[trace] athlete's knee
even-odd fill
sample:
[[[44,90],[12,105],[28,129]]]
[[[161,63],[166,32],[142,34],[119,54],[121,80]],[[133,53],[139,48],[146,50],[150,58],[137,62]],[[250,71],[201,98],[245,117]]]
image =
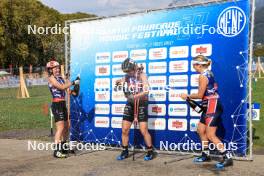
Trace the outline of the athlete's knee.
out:
[[[149,135],[148,129],[146,128],[141,128],[140,131],[143,136]]]
[[[127,128],[122,128],[122,135],[124,136],[128,136],[129,134],[129,129]]]
[[[64,130],[63,128],[57,128],[56,131],[56,133],[61,134],[63,134]]]
[[[211,141],[214,141],[217,137],[215,133],[210,131],[207,131],[206,134],[207,138]]]
[[[56,132],[59,133],[63,133],[64,131],[64,126],[62,125],[60,125],[56,127]]]
[[[205,136],[206,134],[206,130],[203,128],[198,126],[197,131],[197,133],[201,136]]]

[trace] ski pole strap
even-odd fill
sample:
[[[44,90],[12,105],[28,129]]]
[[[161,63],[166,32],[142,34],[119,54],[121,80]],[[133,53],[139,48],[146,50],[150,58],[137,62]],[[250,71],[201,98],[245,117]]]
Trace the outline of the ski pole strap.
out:
[[[134,99],[134,118],[138,118],[138,114],[139,104],[139,99]]]

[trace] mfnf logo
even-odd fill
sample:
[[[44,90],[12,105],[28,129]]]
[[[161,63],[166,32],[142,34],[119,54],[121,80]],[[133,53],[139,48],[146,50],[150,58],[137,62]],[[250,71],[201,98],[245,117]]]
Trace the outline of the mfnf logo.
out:
[[[243,10],[238,7],[234,6],[226,8],[220,15],[219,15],[217,24],[219,32],[223,35],[227,37],[233,37],[241,33],[243,30],[246,24],[246,16]]]

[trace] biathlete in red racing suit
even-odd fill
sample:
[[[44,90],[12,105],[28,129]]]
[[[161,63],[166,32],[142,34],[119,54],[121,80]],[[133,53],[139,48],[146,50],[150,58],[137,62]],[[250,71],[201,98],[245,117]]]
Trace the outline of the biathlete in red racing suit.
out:
[[[221,141],[216,135],[217,126],[218,126],[223,110],[222,106],[219,100],[219,96],[217,90],[217,85],[213,73],[207,68],[211,65],[211,60],[206,57],[202,55],[199,55],[193,59],[193,67],[196,71],[200,73],[199,82],[198,93],[194,93],[190,95],[185,94],[181,94],[181,98],[186,100],[187,98],[192,99],[202,99],[202,106],[204,107],[205,111],[202,113],[200,121],[198,125],[197,131],[200,137],[202,145],[202,155],[194,159],[195,164],[196,163],[210,161],[209,150],[208,146],[210,141],[215,145],[223,157],[223,161],[216,164],[216,167],[220,169],[229,166],[233,165],[232,155],[230,151],[226,150],[224,145]]]
[[[66,105],[65,96],[65,92],[71,85],[75,85],[79,84],[79,79],[74,80],[76,81],[70,82],[68,79],[64,80],[61,75],[60,70],[60,66],[58,62],[55,61],[51,61],[47,63],[46,67],[49,75],[48,80],[48,86],[50,90],[52,97],[52,102],[51,109],[53,114],[56,127],[55,140],[56,148],[54,151],[54,157],[59,158],[66,158],[66,152],[68,151],[64,150],[64,149],[66,145],[66,141],[68,133],[68,115]]]

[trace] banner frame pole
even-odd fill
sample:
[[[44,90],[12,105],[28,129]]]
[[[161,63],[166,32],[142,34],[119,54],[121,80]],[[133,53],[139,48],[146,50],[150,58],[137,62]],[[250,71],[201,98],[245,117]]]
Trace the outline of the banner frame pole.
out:
[[[253,53],[254,35],[255,11],[255,0],[252,0],[248,2],[250,3],[251,1],[251,21],[250,40],[250,48],[249,63],[248,68],[249,66],[249,81],[248,85],[249,89],[248,88],[249,100],[249,136],[249,159],[252,160],[253,160],[253,140],[252,123],[252,69]]]
[[[70,30],[68,21],[65,21],[65,25],[64,27],[68,28],[67,33],[64,34],[64,38],[65,58],[65,74],[67,78],[68,79],[70,80],[69,68],[70,64],[70,33],[69,29]],[[71,129],[70,116],[70,89],[69,87],[66,91],[66,104],[67,108],[68,130],[68,140],[71,141],[71,132],[70,127]]]

